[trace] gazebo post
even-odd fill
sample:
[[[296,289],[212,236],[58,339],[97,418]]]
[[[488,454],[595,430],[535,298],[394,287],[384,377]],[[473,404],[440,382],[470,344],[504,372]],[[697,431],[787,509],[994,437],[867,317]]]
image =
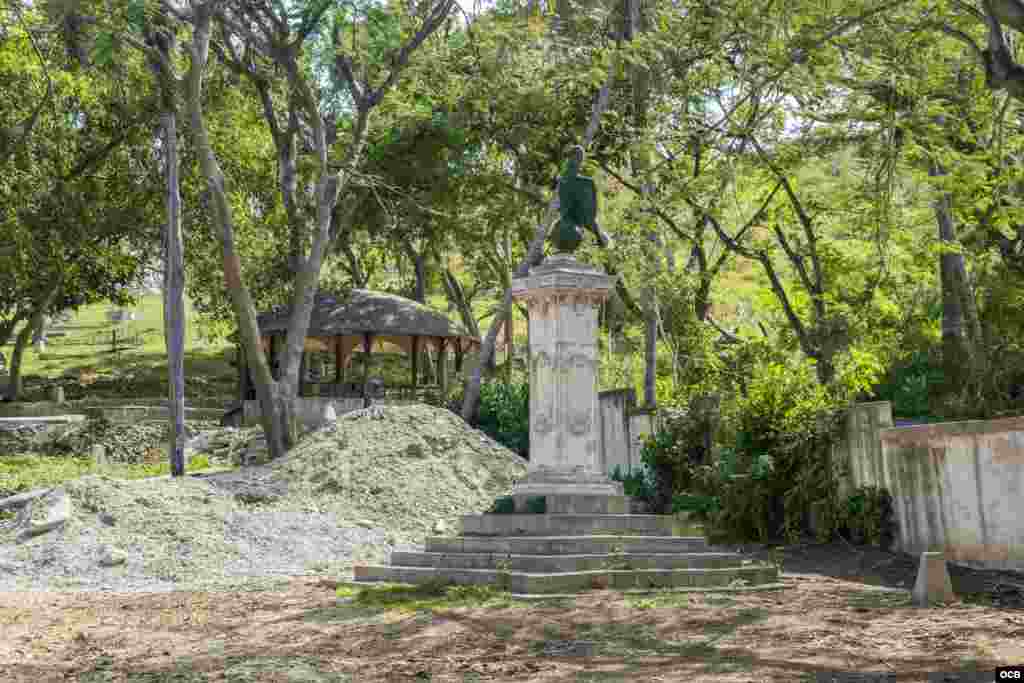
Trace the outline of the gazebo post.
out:
[[[461,342],[461,338],[456,338],[455,349],[455,365],[456,373],[462,373],[464,354]]]
[[[364,408],[370,407],[371,399],[368,389],[369,370],[372,339],[373,335],[370,333],[364,333],[363,338],[364,355],[363,372],[363,386]]]
[[[298,396],[303,398],[304,394],[303,392],[306,382],[306,373],[308,366],[308,353],[304,350],[300,357],[299,377],[298,386]]]
[[[447,354],[446,347],[446,339],[443,337],[438,337],[437,350],[438,354],[437,363],[438,380],[440,392],[440,397],[443,405],[447,395],[447,369],[446,358]]]
[[[417,335],[412,335],[411,352],[411,382],[413,389],[413,393],[418,383],[418,365],[420,341],[420,337]]]
[[[342,338],[340,335],[335,337],[335,364],[334,391],[339,393],[341,389],[340,386],[343,376],[343,369],[342,365],[343,361],[342,346]]]

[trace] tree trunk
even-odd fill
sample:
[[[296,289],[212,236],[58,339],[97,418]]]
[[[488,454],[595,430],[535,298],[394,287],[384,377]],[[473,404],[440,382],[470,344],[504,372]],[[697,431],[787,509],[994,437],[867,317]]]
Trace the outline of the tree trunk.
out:
[[[164,261],[164,313],[165,341],[168,357],[169,438],[168,451],[172,477],[185,476],[184,452],[186,435],[185,426],[185,391],[184,368],[185,324],[184,287],[184,252],[181,219],[181,203],[179,185],[176,114],[173,108],[163,112],[163,121],[166,168],[167,216]]]
[[[500,310],[493,318],[487,334],[481,345],[479,360],[467,379],[461,415],[468,422],[475,423],[478,414],[481,382],[483,367],[493,359],[497,337],[512,304],[511,287],[506,287]],[[516,268],[515,277],[520,278],[528,275],[530,267],[538,265],[543,259],[544,244],[551,226],[555,221],[559,207],[558,194],[556,189],[541,221],[537,225],[523,261]],[[597,97],[592,110],[590,121],[580,144],[585,148],[589,146],[596,132],[600,119],[608,105],[611,82],[615,72],[616,66],[613,59],[608,76]]]
[[[16,337],[10,364],[7,399],[11,401],[18,401],[23,390],[23,382],[21,369],[25,349],[29,344],[34,333],[41,329],[47,310],[52,306],[60,287],[55,285],[37,303],[31,315]]]
[[[426,293],[427,267],[425,254],[421,253],[417,253],[410,247],[407,248],[414,267],[415,279],[415,289],[413,295],[413,300],[426,304]]]
[[[940,256],[940,277],[942,296],[942,340],[944,372],[947,388],[953,390],[962,387],[969,378],[973,359],[973,342],[976,338],[977,320],[976,309],[967,276],[963,253],[943,252]],[[952,213],[952,199],[948,193],[943,193],[934,203],[939,238],[943,247],[955,247],[958,243],[956,227]],[[929,171],[932,177],[946,176],[946,170],[934,162]]]
[[[166,218],[163,249],[164,280],[163,284],[164,330],[168,361],[168,398],[169,420],[168,457],[172,477],[180,477],[185,475],[184,451],[186,439],[184,361],[185,326],[184,287],[185,282],[177,130],[177,112],[176,89],[172,74],[166,72],[162,64],[172,62],[175,41],[170,33],[153,34],[153,41],[163,60],[151,59],[151,67],[158,81],[163,108],[161,116],[162,143],[165,164],[166,202]],[[239,367],[244,373],[244,363]]]
[[[7,394],[7,401],[18,401],[23,390],[23,383],[21,369],[23,357],[25,349],[30,343],[33,331],[33,325],[31,321],[26,323],[16,336],[11,356]]]
[[[645,347],[645,366],[643,390],[643,398],[644,406],[649,408],[656,406],[656,385],[658,322],[655,294],[653,289],[648,289],[645,293],[644,313]]]
[[[446,269],[443,277],[446,294],[450,303],[455,307],[459,314],[463,325],[470,334],[476,337],[480,335],[477,322],[472,312],[471,303],[466,296],[463,288],[450,269]]]
[[[242,281],[241,264],[235,245],[235,235],[232,210],[227,195],[224,175],[212,147],[203,114],[203,72],[208,62],[212,6],[208,3],[195,7],[193,38],[190,46],[191,63],[186,82],[186,103],[189,111],[196,154],[212,200],[213,218],[221,248],[226,290],[231,301],[238,325],[240,341],[246,353],[248,364],[251,369],[261,410],[261,419],[271,459],[286,454],[284,424],[287,415],[278,382],[273,379],[267,359],[262,351],[255,307],[248,289]]]

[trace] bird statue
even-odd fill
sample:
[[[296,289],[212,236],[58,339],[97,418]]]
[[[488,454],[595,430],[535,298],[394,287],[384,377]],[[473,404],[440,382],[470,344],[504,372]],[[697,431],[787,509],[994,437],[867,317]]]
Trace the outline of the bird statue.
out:
[[[596,219],[598,208],[598,197],[595,183],[592,178],[579,175],[584,158],[584,149],[578,145],[573,148],[573,152],[559,181],[558,190],[561,216],[551,235],[552,243],[559,252],[571,253],[579,246],[583,238],[581,227],[588,229],[594,234],[601,246],[607,248],[611,243],[609,236],[600,229]]]

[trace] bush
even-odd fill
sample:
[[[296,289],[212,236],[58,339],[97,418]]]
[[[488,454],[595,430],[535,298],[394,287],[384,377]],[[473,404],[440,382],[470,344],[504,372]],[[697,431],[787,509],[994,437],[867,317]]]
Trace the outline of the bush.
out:
[[[537,496],[535,497],[531,497],[526,500],[526,512],[533,514],[546,514],[546,496]]]
[[[529,386],[526,382],[506,384],[497,380],[481,384],[479,416],[476,427],[506,447],[527,459],[529,451]]]
[[[719,449],[710,463],[692,468],[686,493],[691,496],[674,499],[673,506],[706,515],[710,536],[740,541],[755,540],[763,542],[783,537],[793,541],[807,530],[810,506],[824,502],[829,509],[834,509],[838,478],[830,459],[831,447],[847,397],[841,390],[827,389],[817,381],[813,364],[770,362],[759,367],[748,383],[746,395],[730,406],[726,418],[731,436],[729,446]]]
[[[653,488],[651,503],[655,513],[666,514],[672,510],[674,494],[691,488],[695,469],[705,461],[707,455],[704,443],[705,424],[700,420],[691,417],[691,411],[675,408],[664,408],[659,411],[659,430],[648,438],[642,448],[641,459],[652,476]]]
[[[622,483],[625,495],[651,505],[654,498],[654,481],[645,467],[639,467],[623,475],[621,465],[617,465],[609,477],[613,480]]]
[[[486,512],[493,514],[511,514],[515,512],[514,499],[510,496],[504,496],[496,499],[489,510]]]
[[[877,546],[887,550],[891,547],[895,537],[896,527],[892,497],[886,489],[875,487],[860,487],[849,496],[842,508],[837,531],[853,543]]]

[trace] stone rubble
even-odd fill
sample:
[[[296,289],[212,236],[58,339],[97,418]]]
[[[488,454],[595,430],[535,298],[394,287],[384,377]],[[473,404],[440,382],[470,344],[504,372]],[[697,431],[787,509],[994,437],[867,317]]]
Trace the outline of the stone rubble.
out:
[[[355,562],[383,561],[393,549],[412,549],[429,535],[458,527],[461,515],[482,512],[526,473],[526,461],[443,409],[420,405],[380,406],[347,414],[309,434],[284,458],[261,465],[179,479],[161,477],[129,481],[93,475],[69,481],[58,487],[0,500],[0,557],[0,590],[161,590],[230,588],[302,574],[344,575]],[[190,452],[240,457],[258,445],[257,430],[207,429],[189,443]]]

